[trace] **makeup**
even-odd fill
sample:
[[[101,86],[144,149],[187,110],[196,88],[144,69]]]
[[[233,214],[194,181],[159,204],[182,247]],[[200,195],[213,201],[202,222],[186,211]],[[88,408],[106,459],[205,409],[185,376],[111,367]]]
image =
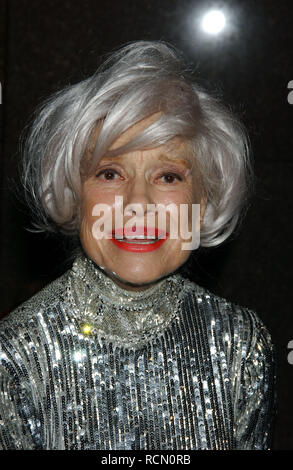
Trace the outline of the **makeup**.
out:
[[[112,231],[112,238],[108,240],[115,244],[117,247],[126,251],[143,253],[153,251],[161,247],[168,237],[168,233],[162,230],[152,227],[136,227],[134,231],[133,228],[117,229]]]

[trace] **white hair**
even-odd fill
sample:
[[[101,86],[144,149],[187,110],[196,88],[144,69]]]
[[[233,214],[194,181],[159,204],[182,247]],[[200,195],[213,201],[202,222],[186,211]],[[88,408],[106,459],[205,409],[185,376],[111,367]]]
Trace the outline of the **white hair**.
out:
[[[179,54],[173,47],[158,41],[138,41],[125,46],[110,56],[93,76],[56,93],[45,102],[38,111],[23,148],[22,182],[25,189],[26,199],[36,218],[34,223],[35,231],[58,231],[70,235],[77,235],[79,230],[79,213],[81,201],[81,162],[89,147],[92,135],[99,123],[99,134],[92,156],[92,167],[105,155],[113,142],[132,125],[156,112],[161,112],[161,117],[124,146],[114,152],[119,153],[135,149],[155,147],[164,144],[177,135],[189,142],[192,155],[196,160],[207,198],[207,204],[201,231],[201,246],[216,246],[228,238],[236,226],[248,197],[252,173],[248,149],[248,140],[244,129],[236,117],[217,100],[208,94],[191,79]]]

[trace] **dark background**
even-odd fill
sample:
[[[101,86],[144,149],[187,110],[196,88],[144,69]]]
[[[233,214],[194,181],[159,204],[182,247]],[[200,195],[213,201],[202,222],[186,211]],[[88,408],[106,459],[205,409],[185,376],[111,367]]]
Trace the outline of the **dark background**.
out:
[[[293,106],[288,103],[288,82],[293,79],[293,2],[281,0],[245,0],[216,2],[189,0],[125,0],[108,2],[100,0],[67,1],[53,0],[0,0],[0,64],[2,91],[0,147],[1,151],[0,250],[0,312],[4,315],[68,268],[62,244],[57,239],[30,233],[24,229],[29,223],[29,214],[20,204],[15,195],[16,167],[20,157],[18,148],[20,134],[36,106],[51,93],[70,83],[74,83],[93,73],[100,62],[100,57],[127,42],[140,39],[158,39],[167,41],[181,49],[192,63],[199,83],[228,103],[244,122],[250,134],[257,187],[241,231],[221,247],[201,252],[194,266],[194,279],[217,294],[255,310],[270,330],[277,350],[278,386],[278,408],[273,449],[293,449],[293,366],[288,363],[288,342],[293,339],[292,290],[292,199],[291,192],[293,177],[292,151],[293,147]],[[229,17],[230,28],[215,38],[200,32],[200,17],[210,7],[222,7]]]

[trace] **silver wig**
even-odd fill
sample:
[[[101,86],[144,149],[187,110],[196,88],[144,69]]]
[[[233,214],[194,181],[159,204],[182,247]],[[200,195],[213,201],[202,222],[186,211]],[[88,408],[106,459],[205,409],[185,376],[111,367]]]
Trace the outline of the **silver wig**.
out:
[[[249,193],[252,172],[248,154],[248,142],[245,131],[235,116],[214,98],[210,96],[189,78],[180,54],[167,44],[156,41],[138,41],[125,46],[110,56],[94,75],[87,79],[56,93],[45,102],[38,111],[23,148],[22,180],[27,200],[36,218],[34,225],[38,231],[60,231],[66,234],[77,235],[79,230],[80,197],[82,180],[81,169],[84,155],[88,153],[91,137],[99,124],[99,135],[92,153],[90,165],[93,169],[100,158],[108,154],[109,146],[128,128],[144,118],[156,112],[161,112],[161,117],[129,142],[114,152],[119,153],[137,149],[156,147],[178,136],[189,142],[191,155],[196,160],[207,198],[207,204],[201,231],[201,246],[216,246],[228,238],[235,228]]]

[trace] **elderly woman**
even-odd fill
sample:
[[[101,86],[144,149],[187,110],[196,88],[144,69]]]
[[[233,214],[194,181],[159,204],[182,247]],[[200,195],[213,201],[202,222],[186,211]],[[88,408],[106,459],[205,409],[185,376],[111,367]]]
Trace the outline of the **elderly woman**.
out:
[[[187,279],[184,269],[192,251],[200,246],[213,247],[225,241],[235,228],[248,193],[251,175],[245,133],[235,117],[189,79],[177,52],[164,43],[139,41],[126,46],[111,56],[92,77],[57,93],[42,106],[34,122],[25,146],[23,181],[40,230],[59,232],[80,240],[80,248],[71,268],[1,321],[1,376],[0,431],[2,449],[268,449],[270,445],[274,399],[274,367],[273,348],[268,331],[253,310],[226,301]]]

